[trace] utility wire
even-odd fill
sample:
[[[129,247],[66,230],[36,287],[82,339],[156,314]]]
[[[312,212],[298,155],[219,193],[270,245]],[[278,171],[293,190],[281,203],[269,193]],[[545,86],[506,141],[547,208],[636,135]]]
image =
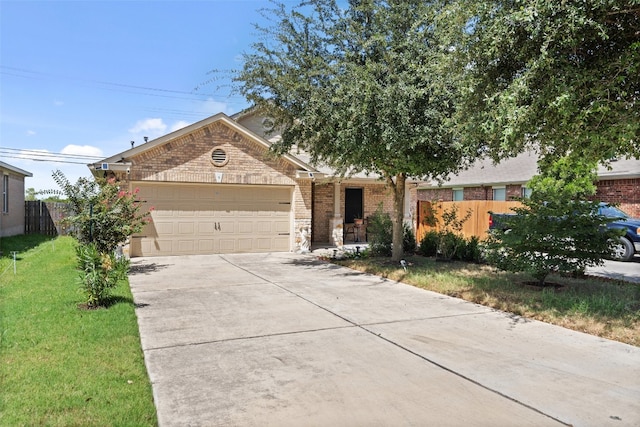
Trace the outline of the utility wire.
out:
[[[95,84],[101,85],[143,90],[188,95],[199,97],[205,96],[210,97],[219,96],[213,94],[203,93],[199,93],[168,89],[141,86],[125,84],[86,79],[76,77],[64,76],[37,71],[7,66],[0,65],[0,68],[10,70],[7,74],[17,76],[26,77],[30,77],[29,74],[51,78],[69,80],[73,80]],[[10,72],[26,73],[28,75],[13,74]]]
[[[87,159],[94,159],[99,160],[104,158],[104,156],[84,155],[79,154],[63,153],[57,153],[46,151],[26,149],[19,149],[7,147],[0,147],[0,153],[14,155],[32,156],[41,157],[59,157],[64,158]]]
[[[23,156],[17,156],[5,155],[2,157],[9,158],[13,158],[25,160],[29,160],[42,162],[53,163],[76,164],[88,165],[87,164],[87,163],[91,163],[90,161],[86,162],[75,161],[67,160],[61,160],[53,158],[49,159],[29,158],[27,158]]]

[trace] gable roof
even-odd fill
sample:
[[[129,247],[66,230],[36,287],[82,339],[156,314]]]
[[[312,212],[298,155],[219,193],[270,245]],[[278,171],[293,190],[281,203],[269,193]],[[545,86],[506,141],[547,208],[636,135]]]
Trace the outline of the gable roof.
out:
[[[496,164],[490,159],[480,159],[471,168],[449,176],[445,182],[439,183],[434,181],[425,184],[431,188],[435,186],[445,188],[459,187],[490,186],[513,184],[526,184],[534,175],[538,174],[538,157],[534,152],[528,151],[511,158],[506,159]],[[640,159],[618,159],[612,160],[609,167],[599,166],[597,173],[600,180],[640,178]]]
[[[0,161],[0,169],[5,169],[26,177],[33,177],[32,173]]]
[[[267,149],[272,145],[263,138],[235,121],[224,113],[219,113],[212,116],[175,131],[122,152],[116,154],[88,166],[92,171],[105,169],[101,165],[106,164],[118,169],[118,166],[126,167],[128,159],[169,142],[175,139],[188,134],[202,127],[207,126],[216,122],[221,122],[230,128]],[[317,170],[300,159],[292,155],[286,154],[281,156],[297,167],[306,172],[318,172]]]

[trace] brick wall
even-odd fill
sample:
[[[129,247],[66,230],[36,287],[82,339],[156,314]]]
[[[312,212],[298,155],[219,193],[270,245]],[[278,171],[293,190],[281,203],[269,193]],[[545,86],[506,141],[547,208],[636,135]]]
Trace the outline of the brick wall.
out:
[[[300,228],[307,227],[311,233],[311,199],[312,180],[296,178],[297,167],[283,158],[271,156],[266,147],[251,139],[244,136],[221,122],[215,122],[201,128],[125,160],[132,163],[130,175],[119,171],[116,176],[123,182],[138,181],[154,181],[180,183],[195,183],[261,185],[284,185],[293,187],[293,198],[294,242],[300,242]],[[222,166],[215,166],[211,159],[211,154],[215,148],[225,150],[228,161]]]
[[[133,163],[130,179],[140,181],[218,183],[216,173],[222,173],[221,183],[247,184],[296,185],[295,177],[296,167],[284,159],[271,157],[266,148],[254,141],[243,136],[234,130],[218,122],[216,122],[199,129],[126,160]],[[211,160],[211,152],[217,148],[225,150],[229,162],[221,167],[214,166]]]
[[[323,243],[331,241],[330,221],[334,216],[334,182],[316,183],[314,187],[313,230],[314,241]],[[344,217],[345,203],[345,192],[346,188],[359,188],[363,189],[363,217],[365,218],[372,215],[382,202],[383,211],[393,215],[393,195],[384,183],[375,183],[369,184],[346,182],[340,184],[340,214]],[[407,197],[411,196],[407,193]]]
[[[633,217],[640,218],[640,178],[634,179],[603,180],[597,183],[596,199],[610,203],[618,204],[621,209]]]

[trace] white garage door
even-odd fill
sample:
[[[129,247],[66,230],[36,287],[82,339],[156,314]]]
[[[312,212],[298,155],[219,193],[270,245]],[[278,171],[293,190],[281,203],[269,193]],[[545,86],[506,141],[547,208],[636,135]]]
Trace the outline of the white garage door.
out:
[[[244,186],[221,185],[163,184],[133,183],[133,187],[139,189],[139,197],[144,203],[145,208],[153,207],[152,214],[152,221],[140,235],[133,237],[131,243],[131,256],[140,256],[255,252],[290,251],[291,209],[292,187]]]

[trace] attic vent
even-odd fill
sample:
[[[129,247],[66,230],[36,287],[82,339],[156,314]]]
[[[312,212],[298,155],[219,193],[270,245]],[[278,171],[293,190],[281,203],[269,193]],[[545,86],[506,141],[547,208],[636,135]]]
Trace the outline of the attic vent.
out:
[[[211,160],[214,165],[220,167],[225,165],[228,163],[228,159],[227,154],[224,149],[216,148],[218,149],[214,149],[211,155]]]

